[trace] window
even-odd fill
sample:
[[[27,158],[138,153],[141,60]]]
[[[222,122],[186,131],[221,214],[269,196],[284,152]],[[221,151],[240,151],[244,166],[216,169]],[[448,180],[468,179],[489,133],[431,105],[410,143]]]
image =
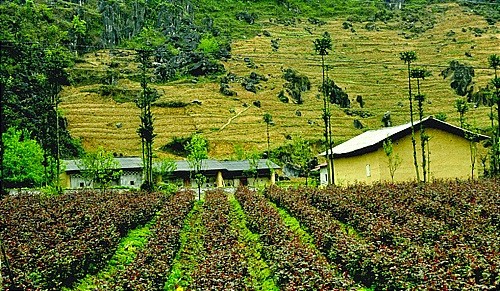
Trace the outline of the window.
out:
[[[135,181],[130,181],[130,185],[133,186],[135,185]]]
[[[366,164],[366,175],[367,177],[371,177],[371,173],[370,164]]]
[[[79,187],[82,188],[85,186],[84,183],[85,182],[80,182],[79,186],[80,185]]]

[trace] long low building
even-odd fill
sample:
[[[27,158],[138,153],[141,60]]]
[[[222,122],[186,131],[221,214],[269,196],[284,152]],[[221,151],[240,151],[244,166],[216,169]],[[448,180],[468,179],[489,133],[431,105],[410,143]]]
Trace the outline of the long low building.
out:
[[[207,179],[202,188],[225,187],[237,187],[240,185],[249,185],[251,186],[275,184],[275,173],[280,167],[268,159],[259,159],[255,169],[256,175],[250,173],[251,165],[248,160],[234,161],[202,160],[202,173]],[[122,171],[121,176],[111,183],[111,186],[118,186],[134,188],[139,188],[142,183],[142,159],[137,157],[114,158],[120,167],[115,170]],[[65,160],[64,163],[66,168],[62,176],[62,186],[68,189],[77,189],[81,188],[92,187],[91,181],[86,181],[83,176],[78,160]],[[175,161],[176,167],[168,176],[163,178],[163,182],[171,182],[180,186],[196,188],[197,186],[192,174],[193,170],[187,161],[182,160],[180,161]]]
[[[137,157],[121,157],[114,159],[120,167],[116,169],[117,171],[121,170],[122,172],[119,178],[114,181],[112,181],[111,186],[120,186],[134,188],[139,188],[142,183],[142,174],[143,168],[142,163],[142,159]],[[86,180],[82,174],[82,170],[79,166],[79,160],[64,160],[63,163],[65,166],[65,171],[62,175],[61,180],[61,185],[67,189],[73,189],[90,188],[93,186],[91,181]]]

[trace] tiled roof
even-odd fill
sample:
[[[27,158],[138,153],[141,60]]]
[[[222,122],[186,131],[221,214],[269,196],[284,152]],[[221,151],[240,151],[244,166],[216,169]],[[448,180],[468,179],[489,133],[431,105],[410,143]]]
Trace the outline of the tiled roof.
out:
[[[250,169],[250,164],[248,160],[234,161],[220,161],[207,159],[203,161],[202,166],[202,170],[206,171],[209,170],[226,170],[231,172],[234,171],[244,171]],[[257,169],[268,169],[270,168],[275,169],[279,169],[280,167],[271,161],[266,159],[260,159],[258,162]],[[187,172],[192,170],[189,164],[185,159],[181,161],[176,161],[177,168],[174,172],[184,171]]]
[[[384,140],[388,138],[397,139],[411,133],[411,123],[407,123],[402,125],[367,131],[347,141],[332,148],[333,157],[352,156],[375,150],[381,146]],[[432,115],[422,120],[422,124],[427,128],[437,128],[463,137],[468,133],[472,134],[472,132],[437,119],[433,119]],[[477,138],[481,140],[490,138],[487,136],[477,134]],[[415,130],[419,129],[420,121],[415,121],[414,126]],[[327,155],[326,151],[319,154],[323,156]]]
[[[120,158],[115,158],[115,160],[119,163],[120,167],[120,169],[124,170],[137,169],[142,169],[142,159],[137,157],[122,157]],[[72,171],[80,171],[80,169],[78,166],[78,161],[80,160],[63,160],[64,165],[65,163],[66,170],[67,172]]]
[[[215,170],[240,171],[250,170],[250,164],[248,160],[236,161],[222,161],[207,159],[202,162],[202,171]],[[122,170],[133,169],[142,169],[142,159],[137,157],[130,157],[128,158],[115,158],[115,160],[119,162]],[[271,161],[266,159],[259,159],[257,169],[279,169],[280,167]],[[187,160],[180,160],[176,161],[177,169],[173,172],[190,172],[192,169]],[[80,171],[77,160],[64,160],[67,172],[74,171]]]

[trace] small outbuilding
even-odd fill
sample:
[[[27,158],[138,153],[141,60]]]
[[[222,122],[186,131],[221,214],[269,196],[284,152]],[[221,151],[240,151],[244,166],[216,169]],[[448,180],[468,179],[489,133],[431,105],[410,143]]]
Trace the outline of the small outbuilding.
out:
[[[411,138],[411,123],[402,125],[367,131],[331,149],[333,157],[333,166],[329,162],[320,167],[320,180],[322,185],[328,184],[328,174],[333,170],[333,180],[335,185],[344,185],[360,182],[368,184],[381,181],[407,181],[416,179],[416,171],[414,166],[413,149]],[[420,137],[420,130],[422,124],[428,138],[425,148],[425,153],[427,162],[426,169],[428,180],[438,179],[457,178],[467,179],[478,175],[480,166],[480,156],[486,152],[480,142],[490,138],[487,136],[473,133],[464,129],[434,118],[430,116],[420,121],[414,122],[414,127],[416,143],[416,149],[420,179],[423,180],[422,155]],[[389,169],[389,160],[383,148],[384,141],[389,139],[392,141],[393,151],[393,157],[397,157],[399,164],[393,172],[393,178]],[[321,156],[327,157],[326,150]]]

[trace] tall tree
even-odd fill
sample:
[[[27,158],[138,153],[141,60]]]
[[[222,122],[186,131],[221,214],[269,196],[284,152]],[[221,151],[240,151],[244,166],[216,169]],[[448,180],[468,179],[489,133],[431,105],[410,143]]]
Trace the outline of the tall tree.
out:
[[[297,137],[292,140],[292,148],[291,159],[293,164],[299,168],[300,168],[306,178],[306,187],[308,184],[308,180],[310,173],[310,167],[311,161],[314,157],[313,151],[309,142],[299,137]]]
[[[417,181],[421,182],[420,181],[420,175],[418,167],[416,148],[415,131],[414,127],[413,110],[413,99],[411,83],[411,64],[417,60],[417,55],[415,51],[405,51],[400,53],[400,59],[407,65],[408,81],[408,86],[410,114],[411,133],[411,137],[413,150],[413,157],[416,174]]]
[[[245,170],[245,174],[249,177],[253,178],[253,186],[255,187],[258,180],[258,169],[259,161],[261,157],[261,154],[255,149],[253,149],[253,150],[245,154],[246,161],[247,159],[249,163],[249,167],[248,170]]]
[[[84,40],[87,30],[87,24],[85,20],[81,19],[79,15],[74,15],[71,24],[72,26],[70,32],[72,33],[73,37],[73,44],[72,42],[73,49],[76,53],[77,55],[82,52],[84,51],[83,48]]]
[[[271,114],[266,112],[263,117],[263,120],[266,124],[267,142],[267,153],[269,156],[270,150],[270,139],[269,126],[273,124],[272,116]]]
[[[494,78],[492,81],[492,83],[495,88],[495,99],[497,107],[497,124],[499,125],[498,130],[499,133],[500,131],[500,79],[498,76],[497,71],[499,67],[500,69],[500,56],[493,54],[494,55],[490,55],[488,60],[489,62],[489,66],[494,69]]]
[[[463,98],[459,98],[455,100],[455,104],[454,104],[456,109],[459,114],[460,127],[465,128],[465,114],[469,109],[467,101]]]
[[[329,164],[328,183],[333,185],[333,172],[334,174],[333,165],[333,155],[331,152],[332,145],[331,140],[329,133],[330,123],[331,119],[330,104],[328,101],[329,92],[327,92],[327,80],[326,75],[325,56],[328,55],[330,50],[332,50],[332,41],[330,36],[328,32],[324,32],[322,38],[315,39],[313,43],[315,52],[321,56],[322,80],[321,90],[323,95],[323,117],[325,128],[325,142],[327,150],[327,155],[330,162]]]
[[[491,163],[492,165],[491,174],[498,175],[500,172],[500,144],[499,146],[500,138],[500,79],[498,76],[497,71],[500,67],[500,56],[494,54],[489,56],[488,61],[490,67],[494,69],[494,77],[492,83],[495,88],[495,92],[493,97],[492,107],[493,109],[493,104],[497,104],[497,129],[494,134],[492,150],[491,157]],[[491,118],[493,121],[493,115],[491,112]]]
[[[5,86],[6,78],[3,76],[6,76],[4,65],[3,41],[0,39],[0,198],[1,200],[4,194],[4,168],[3,164],[4,152],[3,136],[5,123],[4,116],[4,102],[5,104],[4,95]],[[0,243],[1,245],[1,240]]]
[[[422,163],[423,179],[424,183],[427,182],[427,167],[426,169],[427,160],[425,152],[426,144],[428,138],[425,132],[425,128],[423,124],[423,119],[424,111],[423,104],[425,100],[425,95],[421,93],[421,83],[425,78],[431,76],[430,72],[425,69],[421,68],[416,68],[411,70],[411,77],[417,80],[417,95],[414,97],[417,102],[419,115],[420,127],[420,135],[421,147]]]
[[[194,134],[191,139],[184,148],[189,152],[187,159],[189,165],[194,171],[194,178],[196,182],[198,189],[198,199],[202,198],[201,197],[201,185],[206,182],[206,177],[202,173],[203,161],[208,158],[208,145],[206,140],[199,134]]]
[[[475,133],[473,128],[466,122],[465,117],[466,112],[469,110],[469,106],[465,98],[457,98],[454,105],[459,114],[460,126],[466,130],[464,136],[469,142],[470,157],[471,167],[471,179],[474,179],[475,166],[477,157],[477,143],[479,139],[477,133]]]
[[[148,73],[148,69],[151,63],[152,51],[150,50],[137,50],[139,62],[140,62],[141,76],[141,85],[142,91],[139,97],[136,101],[136,106],[141,109],[140,117],[141,123],[137,131],[141,139],[142,155],[144,170],[144,180],[141,189],[148,191],[152,191],[154,186],[153,179],[153,144],[156,134],[154,133],[153,114],[151,110],[152,103],[158,99],[159,95],[155,89],[149,87],[148,85],[150,77]]]
[[[58,107],[61,101],[59,94],[61,92],[64,85],[69,85],[69,75],[65,69],[71,66],[71,60],[66,51],[56,47],[52,49],[45,49],[44,64],[43,70],[45,71],[47,90],[55,119],[55,129],[54,133],[55,137],[55,149],[54,156],[56,165],[55,166],[56,172],[53,181],[59,191],[61,190],[59,181],[61,164],[60,163],[61,154],[60,129],[60,114]],[[47,126],[49,129],[50,125]]]

